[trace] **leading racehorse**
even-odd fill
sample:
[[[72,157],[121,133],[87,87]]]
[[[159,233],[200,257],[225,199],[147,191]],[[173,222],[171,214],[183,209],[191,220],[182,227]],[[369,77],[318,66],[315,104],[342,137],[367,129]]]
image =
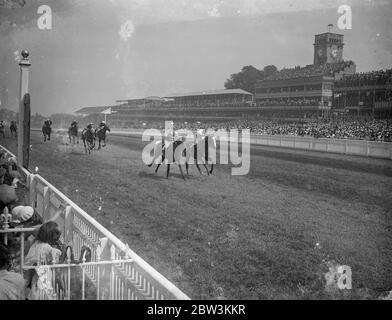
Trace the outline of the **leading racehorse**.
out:
[[[194,164],[195,164],[200,174],[202,174],[199,164],[202,164],[206,170],[208,176],[213,173],[214,163],[213,159],[210,156],[212,152],[216,154],[216,139],[214,135],[209,133],[204,133],[203,129],[197,132],[197,138],[195,143],[187,148],[185,151],[191,153],[188,155],[193,156]],[[186,166],[187,176],[189,173],[188,171],[189,167],[189,161],[187,156]],[[209,171],[207,165],[211,163],[211,168]]]
[[[16,121],[12,120],[14,121],[11,121],[10,128],[11,135],[13,138],[14,134],[16,138],[17,136],[17,125]]]
[[[94,125],[91,123],[82,131],[81,136],[81,138],[83,142],[86,153],[91,153],[91,150],[93,150],[95,146],[95,134],[92,126]]]
[[[48,120],[45,120],[43,126],[42,125],[42,130],[44,137],[44,142],[46,142],[46,140],[50,141],[50,139],[52,128],[51,130],[52,121],[50,119],[46,119]]]
[[[101,140],[103,143],[102,147],[105,147],[106,145],[106,134],[107,130],[109,132],[111,131],[107,124],[103,121],[102,121],[99,126],[95,131],[95,134],[98,139],[98,150],[101,149]]]
[[[179,167],[182,177],[185,181],[185,177],[180,163],[175,159],[176,149],[180,146],[185,142],[185,139],[179,140],[169,141],[172,139],[169,135],[166,140],[163,136],[162,141],[158,141],[156,144],[156,150],[157,150],[161,149],[161,160],[157,165],[156,170],[155,168],[155,172],[156,174],[158,170],[162,163],[165,163],[165,159],[167,159],[169,163],[166,163],[167,168],[166,177],[167,179],[169,176],[171,163],[177,163]],[[154,163],[155,161],[155,157],[152,162],[147,166],[151,167]],[[172,152],[172,159],[168,158],[167,158]],[[185,152],[183,152],[183,155],[185,155]]]
[[[189,166],[190,158],[191,156],[193,161],[201,175],[202,173],[199,165],[202,164],[205,168],[208,175],[212,174],[214,162],[211,156],[211,153],[216,152],[216,140],[214,134],[206,134],[202,131],[198,130],[197,137],[195,143],[189,143],[184,136],[179,141],[177,136],[173,142],[168,139],[163,138],[162,141],[156,142],[156,150],[161,151],[161,161],[157,165],[155,172],[157,172],[160,166],[167,158],[168,154],[167,149],[172,148],[174,149],[169,151],[173,153],[173,159],[167,163],[167,179],[170,171],[170,163],[177,163],[180,169],[183,179],[185,179],[181,165],[175,157],[177,148],[183,144],[184,149],[182,152],[181,156],[185,157],[185,163],[187,175],[189,175]],[[155,157],[152,162],[147,166],[151,167],[155,161]],[[211,164],[211,168],[210,171],[206,165]],[[168,144],[167,148],[165,148],[165,144]]]

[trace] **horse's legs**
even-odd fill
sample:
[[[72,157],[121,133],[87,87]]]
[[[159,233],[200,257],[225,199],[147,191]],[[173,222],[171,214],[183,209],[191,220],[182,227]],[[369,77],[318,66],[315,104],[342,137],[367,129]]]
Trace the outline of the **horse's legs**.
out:
[[[167,170],[166,177],[168,180],[170,169],[170,165],[168,162],[167,166]]]
[[[208,177],[210,174],[206,164],[204,162],[203,165],[205,167]]]
[[[162,164],[158,164],[155,170],[155,172],[156,174],[158,170],[161,165]]]
[[[84,138],[83,140],[84,147],[85,149],[85,153],[87,153],[87,151],[86,142]]]
[[[198,170],[201,175],[203,175],[201,171],[201,169],[198,163],[197,162],[195,163]]]
[[[210,174],[214,173],[213,172],[214,165],[212,162],[211,167]]]
[[[189,175],[189,166],[188,162],[185,163],[187,175]]]
[[[183,172],[182,167],[180,163],[178,163],[179,168],[183,179],[186,180],[184,175]]]

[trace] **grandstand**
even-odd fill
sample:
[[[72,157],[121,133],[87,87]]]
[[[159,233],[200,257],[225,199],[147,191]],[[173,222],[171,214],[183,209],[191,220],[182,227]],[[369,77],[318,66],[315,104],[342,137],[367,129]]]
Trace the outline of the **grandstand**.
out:
[[[346,110],[351,110],[360,114],[372,115],[381,118],[392,118],[392,69],[384,71],[383,70],[364,73],[360,73],[347,76],[335,82],[334,93],[334,106],[336,111],[344,112]]]
[[[330,32],[315,35],[313,64],[302,67],[285,68],[265,79],[257,82],[253,93],[247,92],[241,89],[233,89],[173,94],[162,97],[154,96],[142,98],[116,101],[119,105],[101,107],[83,108],[79,110],[74,114],[86,116],[93,121],[98,121],[103,117],[102,113],[109,108],[115,112],[109,118],[113,127],[128,127],[139,126],[145,122],[155,122],[169,119],[182,122],[193,121],[227,121],[243,119],[279,118],[302,119],[323,118],[328,119],[332,117],[337,118],[349,116],[368,116],[380,118],[392,118],[392,80],[392,70],[356,73],[356,65],[352,60],[343,61],[343,35]]]

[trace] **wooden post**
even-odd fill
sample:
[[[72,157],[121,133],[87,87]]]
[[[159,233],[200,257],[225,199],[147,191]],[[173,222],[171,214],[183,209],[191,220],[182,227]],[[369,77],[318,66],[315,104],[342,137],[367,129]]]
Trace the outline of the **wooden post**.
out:
[[[29,60],[28,61],[29,52],[23,49],[22,53],[22,59],[19,64],[20,68],[20,76],[19,99],[19,108],[18,145],[18,149],[17,160],[19,165],[25,167],[27,170],[28,166],[29,159],[28,157],[30,145],[30,107],[29,84],[29,68],[31,64]]]

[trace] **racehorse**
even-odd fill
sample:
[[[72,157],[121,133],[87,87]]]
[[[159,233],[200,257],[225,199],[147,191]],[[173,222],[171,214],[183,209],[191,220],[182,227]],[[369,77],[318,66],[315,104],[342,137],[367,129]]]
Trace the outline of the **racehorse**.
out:
[[[90,124],[84,129],[83,130],[81,134],[81,138],[83,142],[86,153],[91,153],[91,150],[93,150],[95,146],[95,136],[94,132],[92,128],[92,124]]]
[[[11,136],[14,136],[14,134],[16,138],[17,136],[17,125],[16,121],[11,121],[10,128]]]
[[[196,143],[187,148],[186,151],[187,153],[189,151],[191,156],[193,155],[194,162],[200,174],[202,174],[199,164],[202,164],[206,170],[208,176],[213,173],[214,164],[210,156],[210,152],[216,152],[216,141],[215,137],[211,134],[205,135],[199,132],[200,139],[197,140]],[[186,163],[186,170],[188,176],[189,174],[189,164],[187,159]],[[202,151],[201,158],[198,157],[198,147]],[[211,169],[209,171],[207,165],[210,161],[211,165]],[[203,142],[204,144],[204,149],[203,146]]]
[[[46,142],[46,140],[50,141],[50,137],[52,129],[51,130],[52,121],[48,119],[44,121],[44,125],[42,126],[42,130],[44,137],[44,142]]]
[[[0,121],[0,136],[1,134],[4,139],[5,137],[5,129],[4,122],[2,121]]]
[[[75,144],[75,142],[76,140],[79,145],[78,127],[76,122],[72,122],[69,128],[68,129],[69,142],[73,144]]]
[[[95,135],[98,139],[98,150],[101,149],[101,141],[103,141],[103,143],[102,147],[105,147],[106,145],[106,134],[107,130],[109,132],[111,131],[109,127],[104,123],[102,124],[104,125],[100,125],[95,131]]]
[[[158,141],[156,145],[158,148],[162,148],[161,162],[157,164],[155,171],[156,174],[158,170],[161,165],[165,160],[167,156],[168,156],[166,150],[172,147],[173,151],[173,157],[172,159],[168,159],[169,161],[170,162],[165,165],[167,166],[166,177],[167,179],[169,176],[171,163],[173,163],[177,162],[178,165],[183,179],[185,180],[185,177],[180,163],[175,159],[175,155],[177,147],[178,147],[184,143],[184,140],[176,140],[171,142],[171,140],[167,145],[167,149],[165,147],[166,143],[164,139],[163,137],[162,141]],[[154,159],[151,164],[147,165],[150,167],[154,164]],[[183,155],[185,155],[185,151],[184,149]]]

